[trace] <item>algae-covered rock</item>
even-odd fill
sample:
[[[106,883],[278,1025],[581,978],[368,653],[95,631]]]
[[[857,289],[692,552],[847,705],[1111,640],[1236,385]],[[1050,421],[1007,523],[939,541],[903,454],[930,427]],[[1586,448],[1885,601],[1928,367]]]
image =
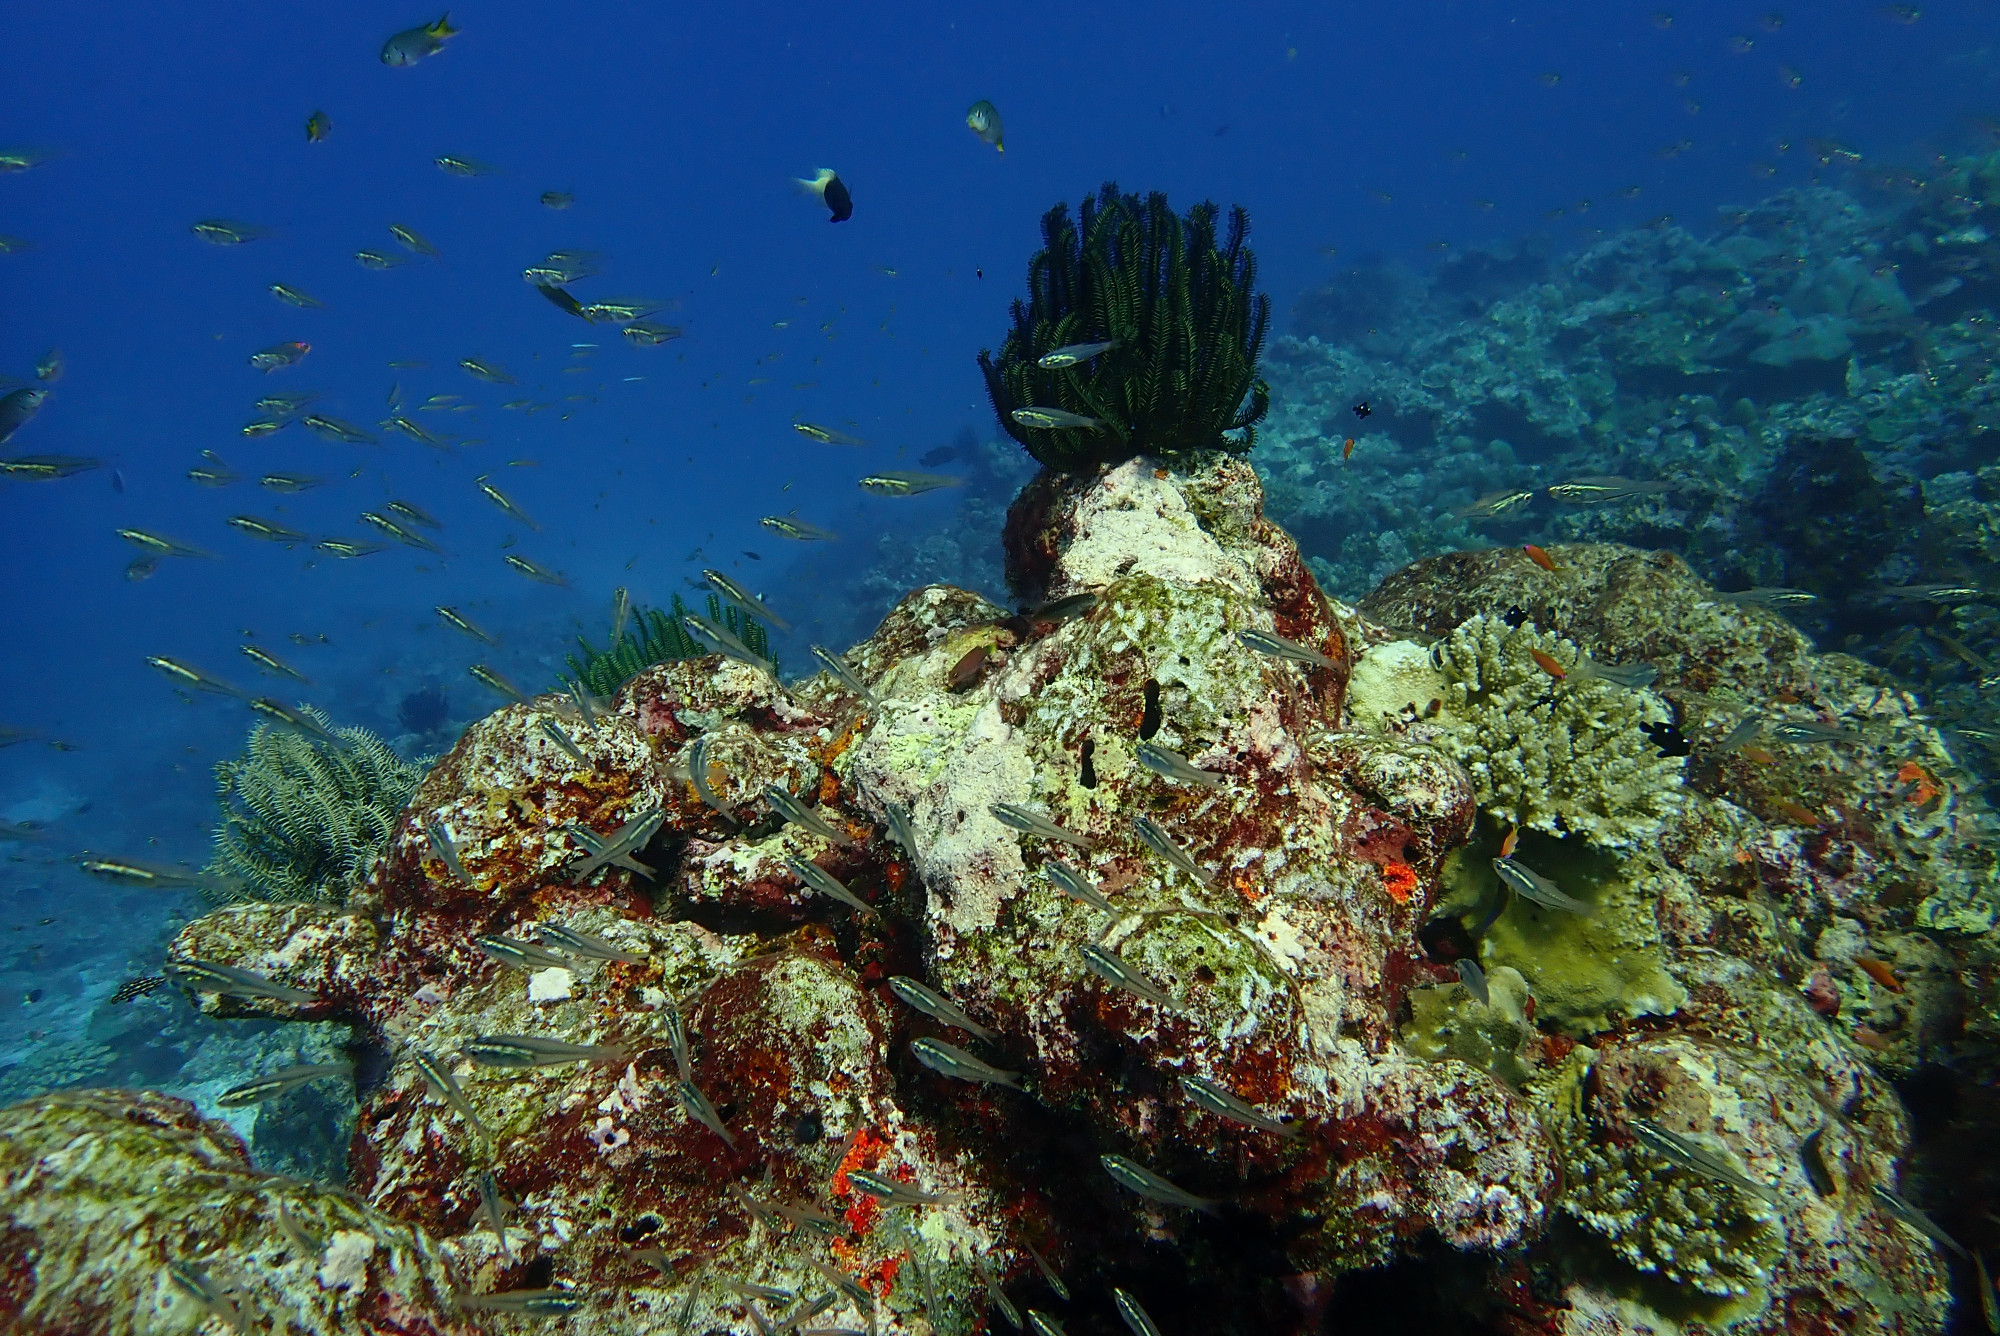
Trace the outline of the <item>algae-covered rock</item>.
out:
[[[1347,706],[1356,726],[1380,729],[1402,722],[1433,718],[1442,710],[1451,689],[1447,678],[1427,647],[1409,640],[1397,640],[1368,648],[1358,659],[1350,678]]]
[[[168,963],[219,962],[250,971],[281,985],[314,994],[314,1001],[295,1001],[195,990],[204,1013],[222,1016],[259,1016],[286,1019],[321,1019],[364,986],[380,944],[380,931],[368,916],[318,904],[249,902],[225,907],[185,925],[169,945]]]
[[[383,857],[393,871],[372,877],[364,893],[392,911],[450,901],[499,908],[527,896],[587,850],[568,828],[573,824],[605,835],[660,800],[667,779],[658,772],[649,740],[623,712],[600,716],[595,727],[586,728],[560,697],[543,696],[530,703],[511,704],[475,723],[429,772],[401,816]],[[450,842],[468,881],[451,871],[427,831],[433,823]],[[560,724],[586,758],[576,764],[543,723]],[[613,867],[603,881],[620,886],[627,874]]]
[[[845,660],[871,699],[825,674],[788,685],[712,657],[655,667],[626,685],[587,767],[533,741],[548,703],[496,711],[434,769],[350,904],[208,916],[175,947],[318,991],[324,1005],[250,1012],[349,1019],[386,1059],[365,1079],[349,1174],[370,1203],[443,1239],[476,1293],[557,1282],[589,1294],[570,1331],[656,1334],[807,1320],[727,1288],[740,1280],[837,1297],[817,1322],[925,1336],[985,1322],[981,1266],[1007,1286],[1037,1274],[1029,1243],[1060,1268],[1141,1275],[1172,1238],[1192,1269],[1189,1325],[1274,1329],[1293,1322],[1268,1268],[1334,1279],[1442,1247],[1458,1254],[1487,1314],[1558,1331],[1556,1301],[1645,1323],[1724,1320],[1766,1336],[1826,1295],[1838,1312],[1908,1314],[1905,1333],[1937,1329],[1933,1246],[1872,1206],[1863,1184],[1890,1181],[1908,1124],[1871,1065],[1903,1069],[1974,984],[1956,955],[1918,936],[1922,905],[1980,901],[1979,862],[1936,818],[1955,796],[1915,811],[1874,773],[1891,749],[1938,745],[1914,706],[1764,612],[1724,602],[1672,560],[1614,548],[1562,548],[1552,572],[1511,551],[1460,554],[1407,571],[1370,601],[1376,622],[1325,599],[1236,459],[1177,473],[1137,459],[1096,478],[1040,478],[1009,517],[1010,572],[1021,590],[1094,601],[1018,615],[949,587],[915,591]],[[1762,692],[1769,716],[1853,732],[1755,765],[1720,745],[1744,707],[1737,690]],[[576,850],[656,803],[662,834],[639,855],[656,873],[571,874]],[[1630,1130],[1646,1118],[1777,1193],[1777,1203],[1665,1161]],[[590,1048],[556,1065],[500,1069],[472,1062],[480,1035],[526,1035]],[[1120,1185],[1101,1165],[1121,1154],[1231,1216],[1221,1225]],[[1504,894],[1492,866],[1511,827],[1513,858],[1561,887],[1577,911]],[[1842,1198],[1829,1207],[1799,1165],[1805,1140],[1828,1119]],[[1786,825],[1777,782],[1796,784],[1842,825]],[[491,933],[555,954],[516,970],[473,944]],[[454,831],[471,885],[453,875],[422,833],[432,819]],[[871,1173],[941,1200],[888,1209],[865,1188]],[[1658,667],[1652,690],[1602,681],[1589,664]],[[466,1103],[442,1099],[419,1054],[448,1070]],[[1454,972],[1467,955],[1485,966],[1485,1003]],[[962,1014],[939,1015],[898,976],[939,992]],[[1850,1329],[1886,1336],[1897,1322],[1861,1316]],[[1824,1011],[1822,973],[1850,1000]],[[508,1214],[482,1209],[484,1173]]]
[[[423,1229],[379,1212],[341,1191],[256,1171],[236,1136],[180,1100],[141,1092],[94,1090],[47,1095],[0,1110],[0,1323],[11,1331],[99,1336],[131,1336],[228,1330],[219,1308],[230,1308],[245,1330],[283,1330],[310,1336],[392,1331],[413,1336],[469,1336],[479,1328],[456,1307],[450,1258]],[[212,1286],[221,1303],[207,1307],[175,1276],[175,1272]]]

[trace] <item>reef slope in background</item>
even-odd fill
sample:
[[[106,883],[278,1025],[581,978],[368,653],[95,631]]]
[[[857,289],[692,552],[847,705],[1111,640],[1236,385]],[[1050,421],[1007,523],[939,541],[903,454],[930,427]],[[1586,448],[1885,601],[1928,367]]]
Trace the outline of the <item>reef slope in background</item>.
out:
[[[1492,543],[1611,541],[1675,550],[1718,587],[1799,586],[1820,598],[1795,616],[1819,644],[1863,656],[1917,687],[1994,775],[2000,744],[1987,704],[2000,653],[2000,616],[1989,596],[2000,564],[2000,324],[2000,152],[1926,162],[1920,173],[1822,160],[1821,182],[1699,217],[1612,232],[1569,254],[1535,238],[1469,249],[1418,275],[1385,264],[1351,264],[1297,305],[1292,337],[1275,340],[1268,366],[1275,402],[1256,455],[1275,517],[1293,532],[1328,592],[1357,598],[1415,559]],[[1547,488],[1604,474],[1639,481],[1642,490],[1606,502],[1565,504]],[[1477,503],[1513,494],[1520,500],[1493,510]]]
[[[874,702],[821,676],[789,686],[716,658],[658,665],[627,684],[594,729],[553,695],[488,715],[436,764],[344,904],[235,904],[188,925],[170,955],[251,970],[317,996],[307,1003],[199,994],[206,1014],[352,1025],[361,1106],[349,1156],[355,1232],[401,1230],[402,1263],[356,1282],[402,1296],[434,1255],[470,1294],[574,1286],[579,1307],[550,1328],[579,1333],[746,1331],[802,1312],[729,1287],[743,1280],[832,1301],[809,1324],[953,1334],[992,1324],[981,1271],[1077,1330],[1110,1330],[1117,1284],[1187,1331],[1315,1330],[1343,1284],[1355,1304],[1385,1264],[1412,1281],[1401,1312],[1452,1311],[1467,1330],[1940,1333],[1950,1301],[1948,1256],[1874,1191],[1936,1200],[1906,1168],[1913,1127],[1893,1084],[1957,1042],[1970,1080],[1986,1078],[1993,980],[1990,820],[1914,699],[1865,663],[1818,652],[1782,617],[1721,601],[1674,556],[1607,545],[1558,547],[1552,572],[1510,548],[1419,561],[1354,609],[1325,599],[1244,462],[1217,457],[1184,474],[1138,459],[1093,478],[1042,477],[1018,499],[1007,532],[1016,588],[1098,601],[1068,620],[1017,616],[949,586],[913,591],[848,658]],[[201,1266],[248,1311],[274,1317],[316,1281],[252,1213],[177,1212],[168,1193],[142,1207],[171,1217],[93,1264],[101,1304],[64,1330],[116,1332],[119,1314],[174,1305],[167,1265]],[[72,1156],[213,1143],[228,1193],[320,1193],[249,1175],[229,1134],[154,1096],[34,1099],[5,1113],[10,1185]],[[7,1203],[3,1311],[54,1312],[99,1201],[57,1189]],[[602,836],[657,803],[656,887],[618,866],[575,879],[579,827]],[[478,950],[480,933],[535,940],[544,924],[592,933],[624,956],[520,972]],[[460,1061],[464,1044],[498,1033],[604,1046],[597,1060],[509,1071]],[[1519,859],[1584,905],[1575,913],[1504,895],[1491,862],[1514,825]],[[897,974],[925,980],[993,1034],[981,1040],[911,1010],[886,985]],[[1021,1087],[950,1080],[912,1055],[920,1037],[965,1048]],[[1122,1155],[1205,1202],[1201,1211],[1127,1192],[1099,1164]],[[1190,1098],[1183,1076],[1225,1087],[1283,1133],[1219,1117]],[[438,1099],[410,1059],[425,1051],[452,1067],[478,1126]],[[347,1288],[349,1330],[445,1331],[464,1314],[389,1323]],[[996,803],[1031,808],[1077,838],[1030,836],[997,819]],[[861,1171],[946,1200],[894,1208],[863,1191]],[[1048,875],[1063,859],[1099,889],[1109,914],[1064,894]],[[1312,650],[1313,663],[1256,652],[1240,632],[1271,632]],[[771,783],[813,808],[824,833],[773,816]],[[810,887],[806,864],[873,905],[862,913]],[[1706,1171],[1659,1152],[1653,1127],[1682,1136]],[[1141,761],[1144,741],[1193,767],[1176,780]],[[1658,669],[1650,687],[1619,686],[1591,666]],[[435,821],[457,848],[461,881],[424,833]],[[1067,1277],[1073,1300],[1056,1299],[1029,1246]],[[585,761],[553,745],[541,719],[561,718]],[[721,1133],[694,1117],[683,1078],[713,1106]],[[1143,817],[1181,852],[1170,861],[1138,834]],[[1746,747],[1735,725],[1756,708],[1765,740]],[[907,814],[912,849],[890,838],[890,807]],[[1480,962],[1485,999],[1460,977],[1459,960]]]

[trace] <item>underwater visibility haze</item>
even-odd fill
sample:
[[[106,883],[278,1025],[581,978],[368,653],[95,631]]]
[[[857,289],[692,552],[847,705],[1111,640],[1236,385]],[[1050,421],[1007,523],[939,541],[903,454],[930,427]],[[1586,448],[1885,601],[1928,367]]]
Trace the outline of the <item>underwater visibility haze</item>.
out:
[[[0,1332],[879,1333],[2000,1333],[2000,822],[2000,26],[1989,4],[1542,4],[703,7],[475,3],[431,14],[368,4],[14,10],[0,124],[0,543],[7,575],[0,770]]]

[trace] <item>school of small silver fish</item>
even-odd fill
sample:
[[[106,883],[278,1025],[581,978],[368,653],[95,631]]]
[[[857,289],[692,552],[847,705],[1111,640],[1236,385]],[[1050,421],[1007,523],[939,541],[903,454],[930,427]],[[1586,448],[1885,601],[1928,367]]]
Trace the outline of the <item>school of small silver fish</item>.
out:
[[[395,498],[354,512],[363,537],[298,528],[279,499],[339,485],[339,476],[234,468],[207,449],[184,475],[199,488],[258,487],[272,513],[235,513],[199,542],[129,525],[111,532],[137,552],[124,573],[136,582],[263,545],[252,559],[308,567],[395,552],[442,579],[458,538],[419,503]],[[419,1092],[450,1113],[469,1144],[464,1195],[477,1228],[510,1264],[523,1234],[492,1170],[477,1167],[476,1148],[493,1142],[453,1068],[461,1061],[488,1080],[525,1079],[557,1069],[642,1062],[639,1045],[512,1032],[471,1034],[449,1048],[399,1040],[390,1060],[416,1070]],[[995,801],[965,818],[1004,826],[1040,858],[1036,895],[1060,895],[1108,919],[1097,939],[1075,942],[1071,963],[1108,996],[1170,1016],[1190,1009],[1184,981],[1166,986],[1110,944],[1109,920],[1158,910],[1089,868],[1099,840],[1068,828],[1060,811]],[[1032,1099],[1036,1078],[1029,1056],[1008,1052],[1005,1032],[914,975],[889,974],[882,985],[904,1006],[956,1035],[915,1037],[906,1052],[926,1072],[977,1088],[978,1099]],[[273,392],[253,401],[242,446],[298,426],[328,445],[381,447],[400,438],[452,457],[479,442],[440,426],[482,407],[459,393],[406,401],[399,383],[388,392],[387,417],[356,422],[320,408],[318,391]],[[468,936],[461,945],[517,985],[559,987],[569,974],[647,966],[650,958],[604,936],[555,921]],[[521,272],[550,310],[617,331],[625,346],[655,350],[684,337],[681,328],[652,320],[671,304],[638,298],[585,300],[571,290],[603,273],[603,255],[559,249]],[[831,1291],[816,1297],[745,1277],[720,1277],[759,1336],[810,1336],[862,1329],[805,1325],[845,1300],[876,1333],[882,1297],[837,1260],[804,1259]],[[512,705],[535,710],[536,743],[567,759],[565,774],[595,778],[600,702],[581,681],[538,694],[483,661],[466,663],[465,675]],[[792,626],[763,596],[723,570],[700,567],[703,585],[735,621],[689,611],[677,626],[701,646],[784,685],[776,662],[736,629],[747,620],[787,633]],[[191,995],[324,1008],[329,999],[266,974],[210,960],[181,958],[119,987],[110,1000],[130,1004],[174,983]],[[1484,495],[1452,513],[1469,522],[1497,521],[1544,502],[1580,510],[1672,497],[1682,481],[1594,475]],[[576,851],[557,871],[571,885],[613,867],[653,881],[664,870],[645,861],[668,816],[658,804],[632,807],[612,829],[560,826]],[[1778,1193],[1704,1135],[1633,1117],[1623,1132],[1653,1160],[1776,1208]],[[311,705],[255,694],[175,656],[144,657],[183,698],[218,697],[333,750],[353,745]],[[1198,738],[1169,746],[1146,735],[1129,752],[1154,790],[1196,802],[1228,791],[1241,762]],[[702,1037],[669,994],[657,1007],[674,1066],[667,1088],[691,1135],[736,1150],[731,1114],[696,1083],[691,1053]],[[517,538],[557,546],[527,506],[549,518],[544,498],[488,470],[468,484],[510,528],[497,562],[545,589],[570,589],[569,575],[513,548]],[[1168,1070],[1160,1089],[1224,1123],[1291,1142],[1306,1134],[1301,1122],[1194,1070]],[[389,221],[369,245],[342,254],[390,286],[463,253],[462,239]],[[1722,753],[1742,753],[1763,741],[1826,753],[1868,741],[1857,723],[1749,712],[1721,738]],[[845,851],[864,842],[811,794],[764,776],[737,776],[769,823]],[[229,898],[239,887],[194,868],[85,850],[73,859],[80,871],[117,886]],[[219,1264],[186,1256],[163,1263],[161,1291],[226,1330],[251,1328]],[[526,370],[465,348],[441,361],[465,392],[516,386],[506,411],[580,413]],[[1503,907],[1518,900],[1559,921],[1593,920],[1600,910],[1514,855],[1511,842],[1488,864]],[[556,1318],[585,1309],[603,1293],[557,1281],[455,1296],[460,1309],[501,1319]],[[1128,832],[1166,888],[1221,886],[1229,869],[1207,866],[1164,819],[1133,813]],[[1186,1188],[1130,1156],[1104,1151],[1097,1160],[1109,1184],[1160,1209],[1224,1216],[1230,1201]],[[212,1097],[219,1108],[250,1109],[323,1081],[373,1080],[344,1058],[257,1071]],[[1305,678],[1344,669],[1322,650],[1246,625],[1218,652],[1253,655],[1261,671]],[[825,1239],[843,1238],[848,1225],[822,1201],[776,1201],[732,1180],[720,1198],[761,1220]],[[851,916],[880,918],[884,892],[810,858],[788,853],[781,862],[798,884]],[[960,1206],[961,1196],[901,1179],[886,1169],[846,1169],[845,1181],[882,1211],[917,1213]],[[37,384],[0,396],[0,441],[43,430],[66,362],[53,350],[34,368]],[[1882,1214],[1974,1263],[1988,1329],[2000,1331],[1985,1263],[1892,1187],[1876,1183],[1868,1196]],[[464,31],[448,15],[392,34],[378,50],[381,65],[403,70],[448,54]],[[895,502],[965,486],[963,475],[873,467],[853,480],[863,494]],[[238,258],[282,245],[275,228],[215,216],[191,223],[188,234]],[[1011,1301],[986,1255],[968,1256],[993,1310],[1018,1331],[1066,1336],[1058,1317]],[[1992,597],[1977,581],[1875,586],[1878,603],[1948,609]],[[810,650],[827,679],[870,711],[894,710],[897,702],[845,657],[817,643]],[[1113,420],[1032,404],[1010,412],[1022,430],[1075,439],[1118,429]],[[688,744],[683,780],[733,831],[743,819],[715,790],[720,771],[705,733]],[[1640,691],[1660,676],[1652,662],[1600,663],[1585,656],[1550,677]],[[1118,337],[1058,346],[1037,359],[1041,370],[1073,373],[1138,355]],[[422,822],[422,839],[450,885],[476,893],[482,888],[441,813]],[[298,375],[318,345],[293,339],[229,355],[278,385]],[[98,458],[27,454],[0,461],[0,473],[16,481],[53,481],[101,468]],[[841,223],[854,214],[851,186],[827,167],[797,182]],[[839,544],[842,535],[790,510],[757,521],[769,533],[801,544]],[[1772,614],[1816,601],[1807,590],[1759,586],[1718,598]],[[438,623],[490,651],[503,643],[464,610],[464,595],[433,605]],[[1161,1327],[1131,1290],[1106,1285],[1111,1307],[1134,1336],[1162,1336]],[[253,639],[238,648],[260,673],[310,688],[313,677]],[[869,451],[872,441],[841,428],[798,420],[792,434],[810,445]],[[1100,595],[1087,590],[1019,614],[1030,625],[1089,615]],[[963,122],[996,155],[1006,152],[1000,110],[981,99]],[[468,180],[504,175],[502,165],[448,152],[429,159],[445,175]],[[1465,995],[1485,1009],[1500,995],[1474,958],[1451,964]],[[291,282],[267,281],[263,289],[300,322],[326,304]],[[883,824],[914,867],[920,855],[907,810],[888,803]],[[943,1313],[927,1258],[915,1249],[905,1258],[929,1313]],[[1030,1243],[1019,1241],[1052,1293],[1069,1303],[1068,1282]],[[621,644],[634,609],[624,588],[614,600],[612,646]],[[316,109],[304,122],[308,144],[334,135],[331,117]],[[278,1229],[295,1247],[322,1246],[281,1210]],[[672,1275],[677,1258],[635,1246],[628,1255]],[[551,189],[535,197],[549,211],[569,211],[575,194]],[[28,155],[0,156],[0,170],[28,170]],[[580,372],[598,345],[578,341]],[[8,838],[41,839],[34,827],[18,827]]]

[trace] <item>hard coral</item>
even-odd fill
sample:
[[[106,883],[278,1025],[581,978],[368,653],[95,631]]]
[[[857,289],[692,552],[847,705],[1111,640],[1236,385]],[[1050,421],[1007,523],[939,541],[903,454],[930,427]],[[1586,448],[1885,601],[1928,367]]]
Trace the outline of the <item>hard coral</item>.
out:
[[[1500,618],[1484,615],[1467,620],[1433,650],[1433,661],[1447,681],[1438,742],[1472,774],[1483,809],[1519,827],[1556,834],[1572,834],[1606,847],[1628,847],[1657,833],[1680,800],[1681,760],[1664,755],[1641,728],[1670,718],[1664,703],[1644,689],[1628,689],[1585,677],[1576,670],[1582,656],[1573,643],[1543,634],[1527,623],[1513,628]],[[1557,681],[1533,657],[1538,653],[1561,665],[1569,674]]]
[[[1569,1187],[1561,1201],[1563,1211],[1605,1242],[1619,1258],[1642,1272],[1652,1272],[1706,1295],[1740,1299],[1767,1286],[1785,1241],[1781,1214],[1750,1189],[1700,1174],[1649,1149],[1620,1123],[1602,1127],[1581,1116],[1581,1102],[1564,1096],[1596,1055],[1580,1049],[1541,1092],[1549,1130],[1564,1148]],[[1707,1148],[1753,1185],[1758,1178],[1731,1163],[1727,1149]],[[1649,1103],[1642,1111],[1647,1117],[1660,1111]]]

